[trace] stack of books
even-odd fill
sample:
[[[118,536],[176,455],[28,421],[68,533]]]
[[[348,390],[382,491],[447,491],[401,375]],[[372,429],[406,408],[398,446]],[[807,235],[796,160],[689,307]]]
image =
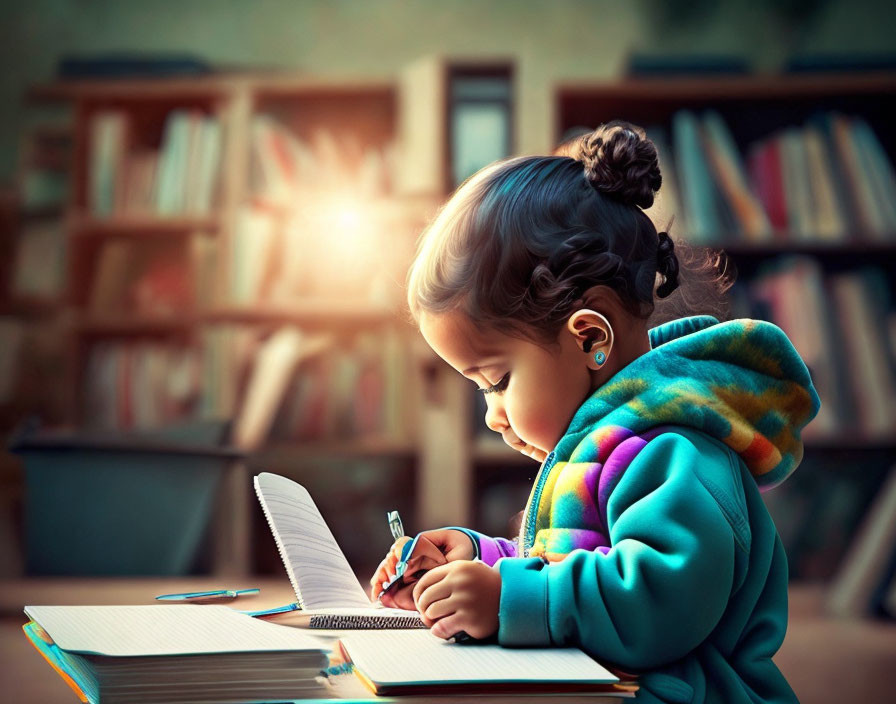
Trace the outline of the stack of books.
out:
[[[144,702],[177,702],[193,704],[222,704],[249,701],[280,701],[319,697],[327,690],[319,676],[328,663],[327,650],[314,638],[297,629],[286,628],[254,619],[224,606],[166,605],[162,606],[26,606],[25,611],[31,621],[24,626],[25,635],[82,700],[91,704],[126,704]]]

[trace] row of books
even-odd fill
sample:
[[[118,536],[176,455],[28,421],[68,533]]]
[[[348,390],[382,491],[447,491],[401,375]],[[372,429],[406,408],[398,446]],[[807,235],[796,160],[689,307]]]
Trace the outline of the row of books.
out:
[[[248,325],[225,324],[204,326],[195,345],[137,341],[95,343],[87,364],[85,386],[86,419],[92,427],[107,429],[155,428],[189,418],[231,418],[234,422],[234,444],[253,450],[269,440],[312,441],[368,437],[400,439],[407,430],[403,411],[405,395],[400,375],[406,366],[397,332],[359,332],[349,341],[335,345],[328,336],[305,333],[290,325],[268,333]]]
[[[806,437],[892,438],[896,427],[896,311],[890,303],[886,270],[874,267],[829,274],[824,272],[816,258],[805,256],[783,258],[747,285],[736,290],[735,308],[738,314],[771,320],[784,330],[808,366],[821,400],[821,410],[805,432]]]
[[[197,233],[190,241],[192,246],[186,249],[181,241],[173,240],[150,240],[139,242],[126,239],[105,240],[98,253],[86,303],[90,312],[101,317],[135,313],[153,316],[166,316],[177,315],[193,308],[201,297],[209,292],[199,286],[213,286],[208,280],[213,276],[202,263],[199,247],[205,240],[202,233]]]
[[[383,146],[363,144],[356,133],[337,134],[325,127],[316,127],[305,140],[274,116],[259,113],[251,119],[251,151],[249,185],[253,197],[289,210],[297,210],[312,200],[316,200],[324,192],[338,195],[349,201],[380,197],[393,191],[395,163],[395,142],[388,142]]]
[[[834,113],[818,113],[802,126],[790,126],[748,146],[744,159],[723,117],[712,109],[700,114],[681,109],[672,118],[670,136],[661,126],[647,129],[658,148],[664,183],[652,212],[663,227],[674,213],[678,233],[699,244],[723,244],[727,242],[896,240],[896,175],[891,161],[874,131],[863,118]]]
[[[136,142],[137,135],[132,135],[130,118],[126,112],[115,110],[97,111],[90,120],[88,173],[89,210],[93,215],[132,214],[167,216],[190,215],[207,215],[212,212],[219,175],[222,146],[222,130],[218,120],[197,110],[177,109],[169,113],[165,122],[160,146],[156,149]]]
[[[88,359],[85,374],[84,414],[86,426],[95,429],[114,430],[158,428],[168,424],[195,417],[200,375],[198,350],[190,347],[152,342],[103,342],[93,346]]]

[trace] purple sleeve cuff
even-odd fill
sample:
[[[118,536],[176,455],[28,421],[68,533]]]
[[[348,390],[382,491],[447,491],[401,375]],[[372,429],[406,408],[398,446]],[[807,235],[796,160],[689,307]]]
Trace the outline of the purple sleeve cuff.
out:
[[[466,528],[452,527],[454,529],[464,532],[473,541],[475,553],[474,557],[479,559],[492,567],[500,559],[504,557],[517,557],[516,542],[500,537],[491,537]]]
[[[443,530],[457,530],[467,535],[473,543],[474,551],[473,559],[479,559],[490,566],[494,565],[500,558],[517,556],[517,547],[515,541],[499,537],[491,537],[467,528],[456,526],[443,527]]]

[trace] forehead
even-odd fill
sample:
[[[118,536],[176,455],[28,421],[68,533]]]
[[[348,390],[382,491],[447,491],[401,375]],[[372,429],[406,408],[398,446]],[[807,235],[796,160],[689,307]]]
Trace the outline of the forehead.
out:
[[[497,332],[480,331],[464,314],[456,311],[446,313],[432,314],[422,314],[420,320],[420,330],[429,345],[446,361],[459,371],[478,364],[486,358],[508,352],[514,339]]]

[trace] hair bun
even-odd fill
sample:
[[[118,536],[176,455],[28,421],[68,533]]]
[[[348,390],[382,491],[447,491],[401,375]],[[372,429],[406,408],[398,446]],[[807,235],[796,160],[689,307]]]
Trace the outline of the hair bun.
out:
[[[653,204],[655,196],[662,183],[656,148],[643,129],[626,122],[617,120],[599,126],[592,132],[581,137],[580,148],[581,154],[578,158],[584,165],[585,175],[594,189],[623,203],[648,208]]]
[[[666,232],[659,232],[656,259],[656,271],[664,277],[663,283],[657,288],[656,293],[659,298],[664,298],[670,295],[679,285],[679,263],[674,251],[674,242]]]

